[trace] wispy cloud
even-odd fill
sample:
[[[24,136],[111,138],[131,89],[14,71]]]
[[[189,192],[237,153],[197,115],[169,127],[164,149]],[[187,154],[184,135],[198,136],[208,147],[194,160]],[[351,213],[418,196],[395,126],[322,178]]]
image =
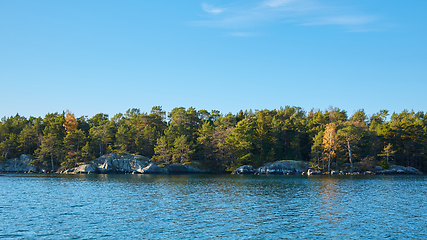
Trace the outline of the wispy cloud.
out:
[[[328,5],[322,0],[258,0],[260,1],[245,2],[245,4],[240,3],[236,3],[227,7],[227,11],[223,8],[215,7],[206,3],[202,4],[203,11],[210,13],[211,17],[207,16],[204,20],[193,22],[195,25],[212,27],[241,29],[262,26],[268,24],[290,24],[303,26],[326,25],[333,25],[342,27],[347,31],[359,31],[365,27],[366,28],[378,19],[374,16],[359,12],[357,9],[347,6]],[[236,33],[246,31],[236,31]]]
[[[302,25],[343,25],[347,26],[354,25],[362,25],[367,24],[372,22],[376,19],[375,18],[371,16],[339,16],[335,17],[330,17],[320,18],[316,19],[311,22],[308,22]]]
[[[226,9],[222,8],[215,7],[209,4],[205,3],[203,3],[202,6],[203,11],[213,14],[217,14],[221,13]]]

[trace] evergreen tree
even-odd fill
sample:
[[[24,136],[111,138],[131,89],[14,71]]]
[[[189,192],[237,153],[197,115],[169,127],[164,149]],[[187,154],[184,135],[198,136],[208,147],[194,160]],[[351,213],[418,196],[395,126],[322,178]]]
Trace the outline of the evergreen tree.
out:
[[[162,137],[158,138],[157,143],[155,149],[155,154],[153,158],[156,162],[166,164],[170,164],[172,160],[172,152],[170,147],[169,146],[165,136],[160,136]]]
[[[180,137],[176,138],[173,144],[172,155],[172,159],[173,163],[184,164],[188,163],[191,161],[191,157],[194,151],[192,148],[185,135],[181,135]]]
[[[31,163],[33,164],[46,167],[51,167],[51,171],[54,172],[57,165],[58,167],[61,163],[61,159],[63,155],[61,149],[62,151],[62,147],[60,139],[55,135],[51,133],[49,133],[49,134],[43,137],[42,143],[40,148],[36,150],[36,159]]]

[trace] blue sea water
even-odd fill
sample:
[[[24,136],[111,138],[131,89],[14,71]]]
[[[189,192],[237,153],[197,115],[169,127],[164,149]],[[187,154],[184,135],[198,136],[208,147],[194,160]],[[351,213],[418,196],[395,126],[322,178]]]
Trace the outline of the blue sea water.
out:
[[[0,239],[213,239],[217,238],[230,239],[427,239],[427,176],[246,176],[224,175],[49,175],[27,174],[5,174],[0,177]]]

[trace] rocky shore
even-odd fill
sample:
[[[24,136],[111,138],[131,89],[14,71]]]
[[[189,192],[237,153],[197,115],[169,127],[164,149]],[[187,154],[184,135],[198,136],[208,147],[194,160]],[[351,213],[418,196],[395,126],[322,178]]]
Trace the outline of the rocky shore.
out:
[[[424,173],[413,167],[408,167],[393,165],[390,166],[389,169],[384,169],[380,166],[377,166],[374,170],[370,171],[363,171],[357,170],[352,172],[346,171],[336,171],[334,170],[329,173],[327,172],[315,171],[312,169],[308,168],[308,163],[303,161],[288,160],[284,160],[271,163],[266,163],[263,167],[255,168],[250,165],[244,165],[239,167],[231,173],[233,174],[254,175],[270,174],[277,175],[319,175],[387,175],[420,175]]]
[[[93,160],[88,164],[81,164],[76,167],[69,169],[63,169],[55,173],[68,174],[91,174],[95,173],[102,174],[110,174],[114,173],[119,174],[156,174],[203,173],[207,172],[204,170],[198,169],[191,165],[172,164],[163,166],[155,164],[145,157],[131,154],[110,153]],[[50,170],[31,165],[32,157],[27,155],[21,155],[20,158],[9,159],[1,163],[0,164],[0,172],[27,173],[37,172],[40,173],[46,173]]]
[[[46,170],[42,169],[37,169],[37,167],[33,165],[29,164],[34,160],[28,155],[23,154],[19,157],[21,158],[8,159],[3,162],[0,162],[0,172],[26,172],[24,173],[31,172],[46,172]]]
[[[155,174],[180,174],[203,173],[208,173],[208,171],[199,169],[192,164],[180,165],[182,164],[158,165],[152,162],[149,158],[132,154],[126,154],[112,153],[101,156],[87,164],[80,164],[73,168],[67,169],[63,169],[57,172],[61,174]],[[356,170],[352,172],[344,171],[331,171],[331,173],[325,172],[315,171],[309,168],[308,163],[304,161],[286,160],[282,160],[271,163],[267,163],[259,168],[255,168],[250,165],[243,165],[234,170],[231,174],[256,175],[321,175],[329,174],[334,175],[387,175],[410,174],[415,175],[422,174],[417,168],[392,165],[387,169],[377,166],[374,170],[368,171],[364,171]],[[27,173],[46,173],[50,170],[31,165],[32,157],[28,155],[21,155],[20,158],[10,159],[0,162],[0,172]]]
[[[62,171],[61,173],[66,174],[88,174],[92,173],[109,174],[113,173],[124,174],[167,174],[190,173],[205,173],[205,171],[196,168],[190,165],[171,164],[171,165],[160,166],[153,163],[148,158],[141,156],[130,154],[124,154],[113,153],[105,155],[92,161],[88,164],[80,165],[80,166]]]
[[[254,174],[258,175],[263,174],[301,174],[307,171],[308,167],[308,163],[303,161],[287,160],[281,160],[283,161],[279,161],[271,163],[267,163],[263,166],[258,168],[253,168],[253,166],[249,165],[244,165],[239,167],[231,173],[234,174]]]

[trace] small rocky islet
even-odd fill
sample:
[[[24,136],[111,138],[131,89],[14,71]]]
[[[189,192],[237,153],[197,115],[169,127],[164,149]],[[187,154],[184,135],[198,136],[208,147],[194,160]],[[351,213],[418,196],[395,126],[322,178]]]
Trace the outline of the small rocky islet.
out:
[[[189,164],[180,164],[158,165],[146,157],[134,154],[114,153],[109,153],[93,160],[87,164],[79,164],[75,167],[67,169],[60,169],[55,173],[66,174],[182,174],[205,173],[214,173],[214,172],[197,167],[198,163],[194,162]],[[346,171],[338,171],[334,170],[329,173],[314,170],[309,167],[308,162],[292,160],[283,160],[265,164],[258,168],[248,165],[239,166],[231,173],[238,175],[305,175],[320,175],[324,174],[339,175],[357,175],[361,174],[368,175],[386,175],[409,174],[424,174],[414,167],[407,167],[394,165],[390,165],[389,169],[384,169],[380,166],[375,167],[375,169],[368,171],[364,171],[356,170],[352,172]],[[51,172],[47,169],[41,168],[31,164],[33,160],[31,156],[23,154],[18,158],[8,159],[0,163],[0,172],[13,173],[46,173]]]

